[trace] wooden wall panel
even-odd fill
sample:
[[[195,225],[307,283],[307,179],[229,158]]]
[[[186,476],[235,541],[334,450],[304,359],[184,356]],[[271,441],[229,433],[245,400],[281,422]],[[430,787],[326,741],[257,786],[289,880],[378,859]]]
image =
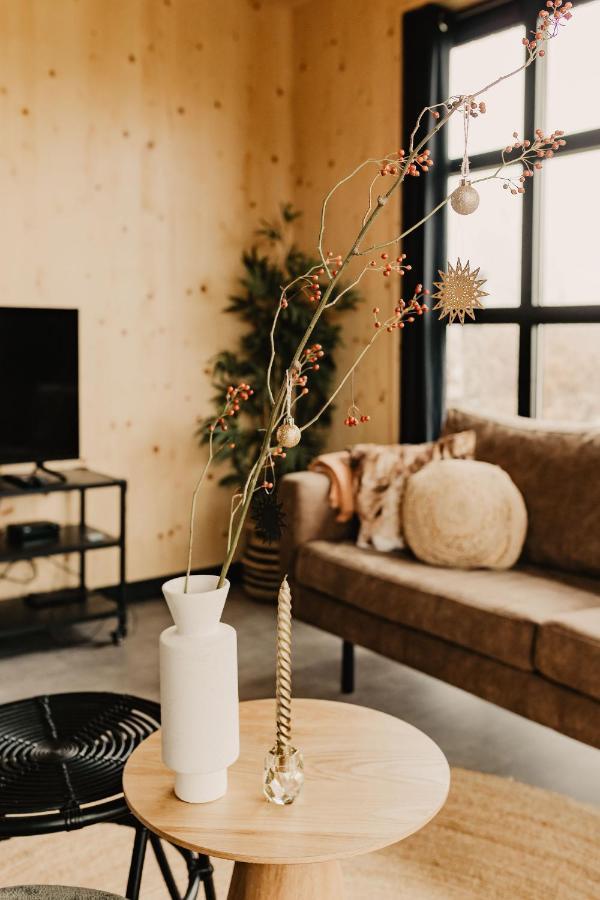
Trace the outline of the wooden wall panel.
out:
[[[293,107],[296,201],[306,212],[302,225],[301,242],[314,245],[320,213],[320,202],[330,187],[368,157],[378,158],[399,148],[401,117],[401,15],[411,4],[397,0],[310,0],[294,9],[294,98]],[[332,449],[354,441],[392,442],[398,439],[399,411],[399,332],[382,336],[373,352],[361,365],[356,377],[356,392],[360,410],[371,415],[371,424],[350,431],[342,424],[350,398],[350,387],[344,389],[330,439]],[[373,306],[392,311],[398,296],[398,278],[383,279],[381,274],[367,274],[361,284],[368,301],[344,322],[345,347],[340,356],[340,369],[349,365],[373,331]],[[331,205],[329,238],[326,243],[334,253],[346,251],[358,231],[368,200],[368,178],[358,178],[352,185],[344,187]],[[373,230],[376,240],[397,235],[400,216],[398,199],[388,205]],[[407,279],[412,289],[416,279]]]
[[[190,493],[204,456],[194,437],[195,417],[206,410],[211,390],[204,370],[210,355],[235,336],[235,324],[221,312],[238,273],[238,258],[259,216],[271,214],[279,200],[290,198],[290,10],[245,0],[230,0],[224,5],[205,0],[1,0],[0,5],[0,247],[0,305],[73,306],[80,310],[81,449],[86,464],[129,479],[129,579],[147,578],[183,569]],[[222,556],[227,496],[212,480],[201,502],[195,564],[214,565]],[[0,505],[0,521],[75,513],[62,499],[53,503],[27,502]],[[106,584],[116,577],[108,552],[90,568],[93,581]],[[99,525],[111,523],[111,497],[96,499],[93,518]],[[39,581],[54,584],[63,574],[47,574]],[[43,573],[56,572],[42,562]]]

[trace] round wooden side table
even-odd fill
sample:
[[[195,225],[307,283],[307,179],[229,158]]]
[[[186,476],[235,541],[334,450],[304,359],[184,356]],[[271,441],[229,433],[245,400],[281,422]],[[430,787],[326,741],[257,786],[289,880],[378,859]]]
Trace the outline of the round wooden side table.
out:
[[[133,813],[147,828],[171,842],[206,855],[236,860],[228,900],[339,900],[344,894],[339,860],[383,848],[404,839],[425,826],[445,804],[450,780],[448,763],[438,746],[415,727],[384,713],[356,705],[320,700],[296,699],[293,703],[293,743],[304,753],[305,781],[302,793],[292,805],[282,807],[268,803],[262,793],[263,757],[274,741],[275,708],[273,699],[240,703],[241,755],[229,771],[229,788],[226,796],[210,804],[192,805],[178,800],[173,791],[174,774],[162,764],[159,732],[152,735],[137,748],[126,763],[123,780],[125,797]]]

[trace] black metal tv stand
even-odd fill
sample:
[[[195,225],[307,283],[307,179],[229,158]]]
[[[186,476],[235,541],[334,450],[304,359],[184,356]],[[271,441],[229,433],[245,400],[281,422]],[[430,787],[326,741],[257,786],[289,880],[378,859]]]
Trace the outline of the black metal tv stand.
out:
[[[0,639],[78,623],[116,617],[117,623],[111,636],[114,643],[119,643],[126,635],[126,555],[125,538],[127,481],[80,468],[60,473],[64,480],[39,480],[33,483],[25,475],[26,483],[22,484],[13,476],[0,477],[0,499],[73,491],[80,492],[79,524],[61,526],[57,537],[51,541],[18,545],[9,542],[5,533],[0,533],[0,565],[38,558],[73,553],[79,554],[79,585],[75,588],[0,600]],[[86,555],[89,550],[117,547],[119,551],[119,577],[114,597],[88,590],[86,582]],[[119,490],[119,535],[113,536],[88,525],[86,519],[86,495],[89,490],[112,487]],[[44,466],[37,465],[35,475],[39,469],[47,471]]]
[[[63,472],[48,468],[45,463],[40,461],[36,463],[32,472],[27,475],[17,475],[11,474],[3,476],[3,481],[11,485],[25,489],[31,489],[37,487],[41,487],[58,482],[64,484],[67,480],[67,475]],[[50,477],[50,479],[38,474],[41,472]]]

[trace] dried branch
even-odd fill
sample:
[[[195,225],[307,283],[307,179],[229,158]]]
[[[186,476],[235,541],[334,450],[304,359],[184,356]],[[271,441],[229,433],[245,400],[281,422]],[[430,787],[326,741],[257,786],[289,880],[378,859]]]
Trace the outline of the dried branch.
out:
[[[335,184],[324,198],[321,209],[318,248],[323,273],[330,280],[321,294],[310,322],[299,342],[293,357],[286,367],[287,372],[301,371],[303,353],[322,314],[336,302],[331,300],[333,290],[353,258],[395,244],[427,221],[447,204],[450,196],[445,198],[423,218],[390,241],[361,250],[361,243],[392,195],[398,190],[408,176],[418,175],[432,164],[425,146],[448,122],[457,110],[462,108],[465,116],[474,115],[475,99],[509,78],[529,67],[538,57],[543,56],[545,43],[556,35],[560,26],[571,17],[572,3],[551,0],[552,12],[540,11],[536,30],[531,38],[523,39],[528,57],[522,65],[472,93],[451,97],[441,103],[426,107],[420,113],[410,137],[408,154],[401,151],[382,160],[368,159]],[[377,203],[373,205],[374,180],[369,187],[369,205],[363,217],[357,236],[344,256],[325,255],[323,249],[328,204],[339,188],[350,181],[366,167],[374,164],[380,166],[381,175],[394,175],[392,185],[377,197]],[[273,455],[278,449],[271,446],[272,436],[284,413],[286,397],[286,381],[282,382],[276,394],[272,392],[270,381],[276,354],[275,335],[281,309],[287,305],[289,290],[300,280],[310,281],[312,269],[282,289],[270,334],[271,354],[268,366],[268,388],[271,406],[259,454],[250,472],[239,500],[232,509],[226,558],[220,574],[219,587],[223,583],[235,553],[258,479],[265,466],[273,463]],[[538,134],[539,147],[523,146],[523,153],[515,160],[507,160],[505,156],[509,148],[502,154],[502,162],[494,174],[481,178],[477,182],[498,178],[507,166],[521,163],[524,167],[521,183],[530,175],[534,150],[537,157],[552,155],[554,143],[559,140],[560,131],[547,138]],[[315,423],[339,393],[381,332],[377,330],[319,412],[303,429]],[[437,123],[417,142],[417,134],[426,114],[431,114]],[[403,326],[404,309],[399,320],[398,313],[384,324],[387,329]],[[525,188],[515,188],[512,179],[505,179],[505,186],[512,184],[511,193],[521,193]],[[372,261],[360,274],[351,287],[355,287],[368,269],[376,265]],[[383,275],[391,273],[389,263]],[[518,141],[510,150],[522,145]],[[483,113],[484,105],[480,102],[479,108]],[[190,560],[192,535],[190,531]]]

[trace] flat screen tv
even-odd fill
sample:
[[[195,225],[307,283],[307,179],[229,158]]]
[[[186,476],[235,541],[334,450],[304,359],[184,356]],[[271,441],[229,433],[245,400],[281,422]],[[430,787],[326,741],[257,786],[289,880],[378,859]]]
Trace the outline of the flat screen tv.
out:
[[[26,308],[0,307],[0,464],[75,459],[79,457],[78,385],[78,311],[71,309]]]

